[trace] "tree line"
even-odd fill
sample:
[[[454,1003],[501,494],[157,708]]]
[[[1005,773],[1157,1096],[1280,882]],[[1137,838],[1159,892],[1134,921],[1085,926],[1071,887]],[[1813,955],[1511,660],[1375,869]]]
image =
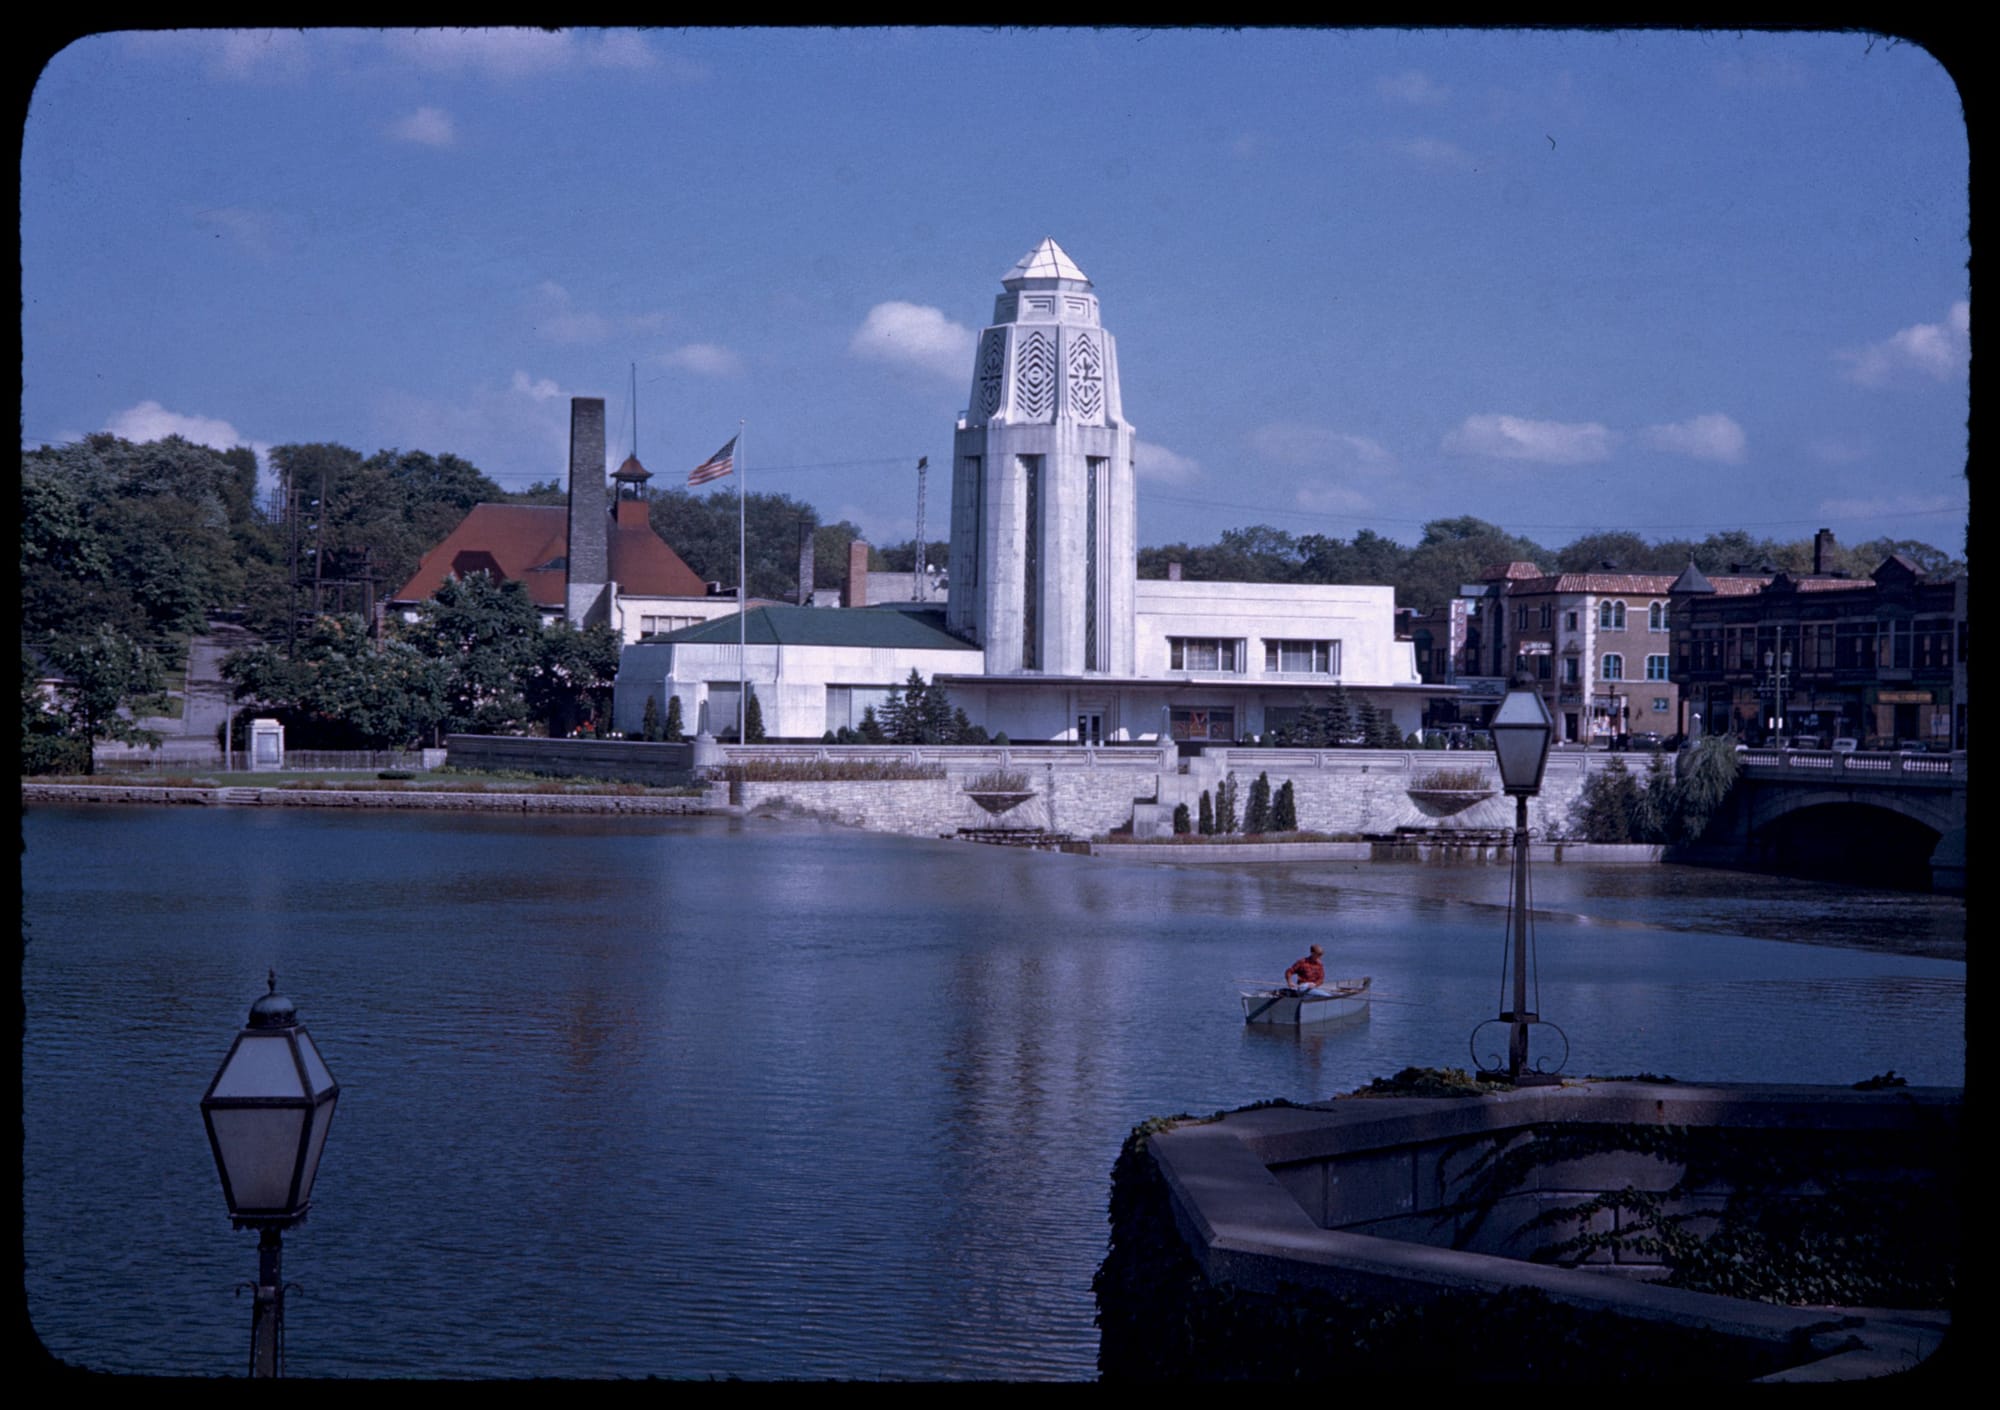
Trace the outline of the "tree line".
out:
[[[254,679],[293,706],[307,738],[418,739],[455,728],[558,726],[591,716],[606,647],[576,632],[547,663],[519,642],[505,649],[513,684],[475,682],[462,663],[438,686],[403,655],[413,649],[444,671],[449,633],[428,617],[422,632],[372,635],[372,613],[478,502],[567,505],[567,493],[553,479],[510,493],[468,460],[450,453],[386,448],[369,455],[336,443],[287,443],[267,452],[281,491],[260,499],[257,455],[247,446],[218,451],[174,436],[140,445],[105,433],[21,453],[19,562],[24,759],[76,758],[73,743],[135,736],[131,717],[160,709],[168,673],[213,613],[234,613],[253,634],[286,644],[284,672],[260,656]],[[1800,573],[1811,566],[1811,541],[1779,542],[1736,531],[1649,543],[1633,532],[1589,534],[1554,552],[1475,517],[1432,520],[1411,548],[1364,528],[1350,540],[1258,526],[1224,530],[1214,544],[1147,547],[1138,554],[1140,577],[1165,577],[1172,562],[1191,580],[1392,584],[1401,607],[1435,608],[1493,563],[1528,559],[1548,571],[1575,571],[1613,562],[1626,571],[1677,571],[1691,559],[1707,573],[1762,562]],[[786,599],[797,592],[801,527],[810,532],[816,584],[841,584],[858,527],[846,521],[823,524],[813,506],[787,495],[755,492],[743,500],[750,594]],[[737,577],[737,496],[726,486],[702,495],[669,486],[646,495],[651,525],[700,578],[732,585]],[[1840,566],[1864,575],[1895,551],[1936,575],[1963,572],[1963,563],[1919,541],[1885,539],[1839,549]],[[871,570],[910,571],[916,544],[871,545]],[[949,572],[947,542],[927,542],[925,561]],[[388,653],[387,665],[346,660],[359,650]],[[519,620],[519,610],[496,600],[480,608]]]

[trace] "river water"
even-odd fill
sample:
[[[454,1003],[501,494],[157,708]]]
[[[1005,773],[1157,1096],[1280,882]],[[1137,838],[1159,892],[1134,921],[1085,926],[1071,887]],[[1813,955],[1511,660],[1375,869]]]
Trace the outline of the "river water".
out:
[[[24,821],[23,1233],[28,1311],[44,1346],[67,1363],[118,1373],[240,1374],[246,1361],[254,1236],[230,1230],[196,1104],[271,965],[343,1087],[309,1220],[285,1236],[289,1375],[1089,1379],[1096,1350],[1089,1279],[1105,1248],[1108,1171],[1128,1128],[1150,1116],[1331,1096],[1411,1065],[1469,1066],[1467,1035],[1499,1007],[1506,873],[1501,867],[1345,864],[1212,868],[1130,864],[768,821],[36,806]],[[1964,1082],[1964,907],[1959,901],[1681,867],[1537,867],[1539,1008],[1568,1034],[1570,1074],[1670,1074],[1683,1080],[1851,1083],[1892,1069],[1916,1085]],[[1371,974],[1384,997],[1368,1018],[1315,1037],[1245,1028],[1236,981],[1275,976],[1317,939],[1334,975]]]

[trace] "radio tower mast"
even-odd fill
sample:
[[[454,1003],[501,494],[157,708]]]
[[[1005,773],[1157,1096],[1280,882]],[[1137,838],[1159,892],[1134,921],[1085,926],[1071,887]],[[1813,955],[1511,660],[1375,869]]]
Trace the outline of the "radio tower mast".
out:
[[[927,455],[919,458],[917,468],[918,486],[913,584],[913,600],[920,601],[925,600],[927,595],[926,550],[925,543],[925,494]]]

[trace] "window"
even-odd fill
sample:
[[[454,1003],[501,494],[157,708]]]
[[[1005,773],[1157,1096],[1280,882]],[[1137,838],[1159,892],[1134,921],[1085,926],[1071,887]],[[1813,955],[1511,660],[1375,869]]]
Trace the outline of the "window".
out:
[[[1552,657],[1547,654],[1542,654],[1535,657],[1535,674],[1537,679],[1547,681],[1551,678],[1552,668]]]
[[[1652,709],[1654,713],[1668,713],[1670,709],[1670,699],[1666,697],[1653,697],[1652,702]]]
[[[1185,708],[1175,707],[1170,710],[1170,733],[1177,740],[1218,741],[1233,741],[1235,737],[1233,707],[1201,707]]]
[[[1339,674],[1339,641],[1264,639],[1265,657],[1264,669],[1266,673],[1302,673]]]
[[[826,693],[825,729],[836,732],[844,728],[859,729],[869,708],[873,707],[879,716],[891,693],[888,688],[873,686],[827,685]]]
[[[663,634],[697,624],[704,619],[696,616],[682,615],[641,615],[641,628],[643,634]]]
[[[1538,613],[1538,624],[1541,629],[1546,630],[1551,626],[1553,618],[1553,608],[1551,604],[1544,603],[1540,605]]]
[[[1626,627],[1626,603],[1615,600],[1608,600],[1601,603],[1599,609],[1599,630],[1623,631]]]
[[[1517,629],[1525,631],[1528,627],[1529,617],[1529,608],[1524,604],[1517,607],[1516,622]]]
[[[1240,639],[1225,639],[1169,637],[1170,658],[1169,669],[1180,671],[1202,671],[1241,672],[1244,668],[1244,642]]]
[[[1614,681],[1623,679],[1623,659],[1620,653],[1606,653],[1601,660],[1601,680]]]
[[[1562,683],[1571,685],[1578,684],[1580,678],[1578,658],[1573,656],[1565,656],[1562,662]]]
[[[1646,659],[1646,678],[1650,681],[1663,681],[1669,679],[1669,657],[1665,654],[1649,654]]]
[[[1659,633],[1668,631],[1667,604],[1661,601],[1654,601],[1648,607],[1648,631]]]
[[[1579,613],[1573,610],[1565,612],[1564,626],[1566,631],[1573,632],[1579,630]]]

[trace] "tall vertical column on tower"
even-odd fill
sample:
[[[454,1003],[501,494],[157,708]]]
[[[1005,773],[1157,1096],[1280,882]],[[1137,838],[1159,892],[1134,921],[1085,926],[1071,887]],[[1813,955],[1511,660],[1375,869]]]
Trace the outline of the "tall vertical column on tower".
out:
[[[1045,239],[1003,278],[992,325],[983,330],[976,347],[969,408],[957,422],[953,476],[948,626],[981,646],[988,674],[1133,675],[1137,533],[1133,427],[1123,419],[1114,340],[1102,327],[1092,283],[1053,239]]]

